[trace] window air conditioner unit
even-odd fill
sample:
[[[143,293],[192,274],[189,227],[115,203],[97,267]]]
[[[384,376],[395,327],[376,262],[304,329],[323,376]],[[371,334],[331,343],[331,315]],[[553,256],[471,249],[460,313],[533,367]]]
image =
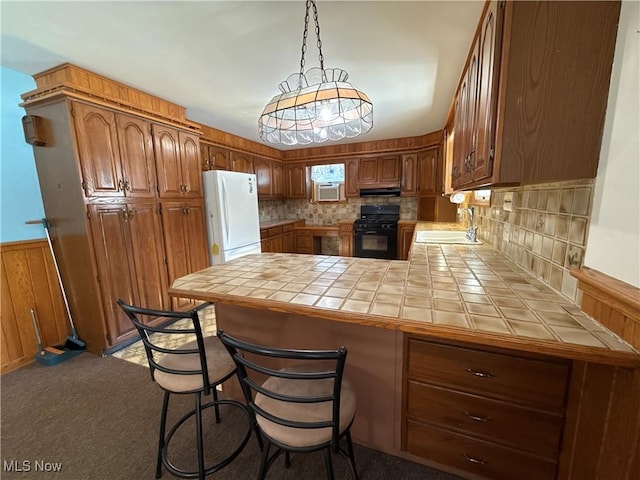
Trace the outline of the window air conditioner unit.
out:
[[[315,199],[317,202],[334,201],[338,201],[342,198],[341,194],[342,182],[328,182],[324,183],[319,183],[315,185],[316,192],[315,193]]]

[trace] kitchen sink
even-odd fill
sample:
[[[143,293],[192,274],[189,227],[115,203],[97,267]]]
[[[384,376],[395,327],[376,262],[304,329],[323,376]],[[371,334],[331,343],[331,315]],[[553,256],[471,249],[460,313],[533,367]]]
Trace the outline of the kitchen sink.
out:
[[[452,231],[429,230],[425,231],[419,231],[416,235],[416,243],[425,243],[448,244],[456,244],[475,245],[482,244],[481,240],[472,241],[467,238],[465,231]]]

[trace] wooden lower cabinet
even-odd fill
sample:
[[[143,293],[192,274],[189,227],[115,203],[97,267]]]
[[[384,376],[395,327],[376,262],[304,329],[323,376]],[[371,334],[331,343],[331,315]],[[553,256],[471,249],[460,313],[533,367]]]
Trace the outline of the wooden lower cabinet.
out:
[[[119,343],[136,333],[132,323],[116,303],[119,298],[128,303],[155,309],[166,309],[168,302],[166,276],[166,268],[163,262],[164,250],[160,217],[156,201],[146,201],[93,204],[88,206],[93,240],[99,272],[98,281],[102,297],[106,320],[108,342],[113,345]]]
[[[180,201],[167,201],[162,203],[162,219],[167,256],[166,257],[169,280],[170,285],[175,279],[196,271],[204,269],[208,266],[208,255],[206,238],[204,204],[200,201],[185,202]],[[177,310],[183,310],[200,303],[188,299],[172,297],[172,307]]]
[[[338,221],[339,231],[339,252],[340,256],[346,256],[350,257],[353,256],[353,246],[354,242],[353,233],[353,227],[354,223],[351,219],[347,221]]]
[[[570,362],[533,355],[522,355],[495,349],[431,341],[418,336],[409,336],[406,345],[407,359],[405,371],[402,444],[405,451],[459,472],[467,472],[474,478],[498,480],[526,479],[535,480],[556,479],[565,415],[566,394],[569,380]]]
[[[295,253],[295,241],[293,228],[294,222],[279,226],[261,229],[260,233],[261,237],[261,248],[263,253],[273,252],[274,253]]]
[[[416,222],[414,221],[405,221],[403,220],[398,222],[398,228],[397,249],[398,247],[397,258],[399,260],[407,260],[409,256],[410,249],[413,242],[413,238]]]

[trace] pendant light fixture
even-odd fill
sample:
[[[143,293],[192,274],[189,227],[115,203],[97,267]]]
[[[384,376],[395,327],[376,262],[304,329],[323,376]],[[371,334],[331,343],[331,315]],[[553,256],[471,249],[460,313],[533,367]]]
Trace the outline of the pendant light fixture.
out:
[[[291,75],[278,86],[282,94],[277,95],[268,103],[259,119],[259,136],[267,142],[291,146],[352,138],[369,131],[373,125],[373,105],[368,96],[348,82],[348,74],[345,70],[337,68],[325,69],[316,2],[315,0],[307,0],[300,66],[300,72]],[[309,15],[311,6],[313,11],[320,67],[311,68],[304,73],[307,33],[308,35]]]

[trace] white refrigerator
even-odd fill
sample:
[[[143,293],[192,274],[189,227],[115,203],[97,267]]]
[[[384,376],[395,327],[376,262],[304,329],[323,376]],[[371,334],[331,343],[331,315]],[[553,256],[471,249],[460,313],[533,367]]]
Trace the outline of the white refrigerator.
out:
[[[257,189],[257,180],[254,174],[217,170],[203,171],[203,178],[210,265],[216,265],[249,254],[261,252]]]

